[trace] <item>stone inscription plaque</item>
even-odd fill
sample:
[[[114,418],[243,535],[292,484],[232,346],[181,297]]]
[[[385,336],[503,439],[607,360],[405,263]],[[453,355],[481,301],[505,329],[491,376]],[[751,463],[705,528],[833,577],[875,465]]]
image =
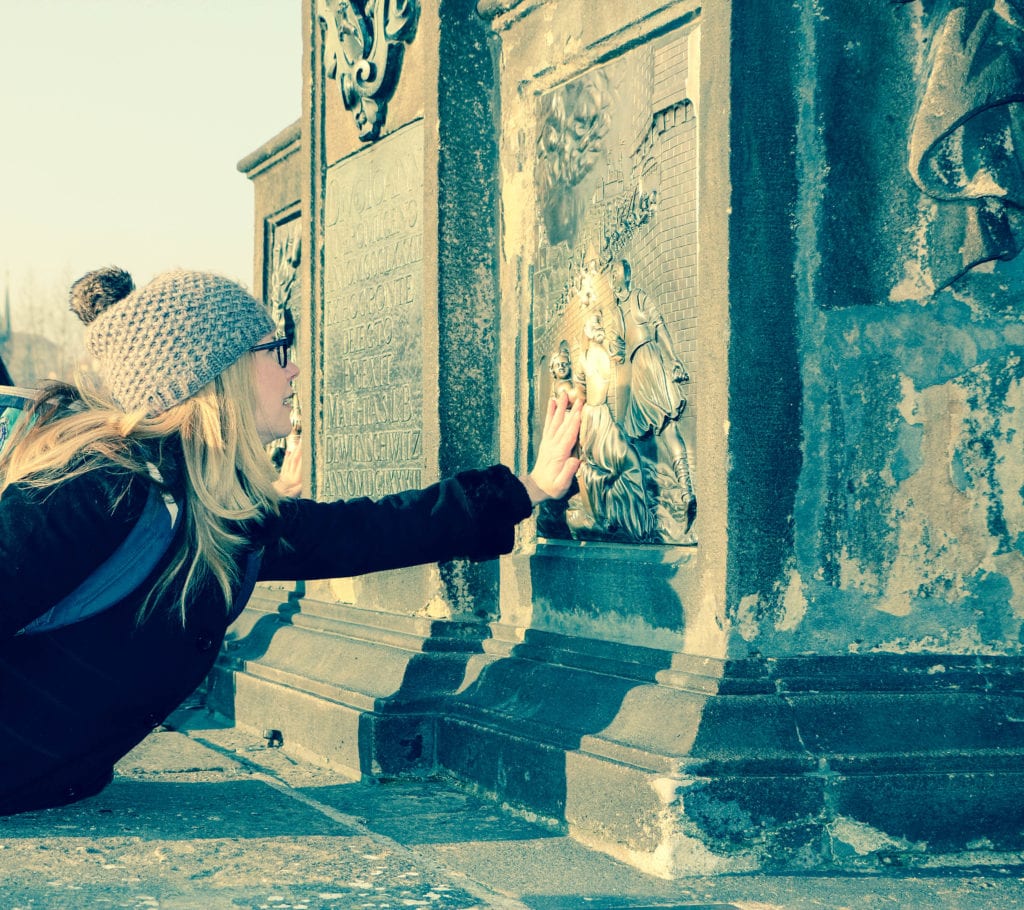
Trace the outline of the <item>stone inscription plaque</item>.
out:
[[[422,354],[423,124],[415,124],[328,169],[325,204],[325,256],[323,330],[323,408],[317,458],[318,494],[325,499],[380,496],[423,485],[424,461],[422,443]]]

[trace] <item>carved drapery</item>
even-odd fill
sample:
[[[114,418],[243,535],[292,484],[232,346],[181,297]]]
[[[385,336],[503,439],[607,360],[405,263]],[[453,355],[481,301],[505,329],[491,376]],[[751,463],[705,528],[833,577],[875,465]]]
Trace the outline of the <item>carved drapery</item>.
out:
[[[324,32],[323,61],[327,78],[337,80],[345,108],[353,112],[360,139],[369,142],[378,138],[386,118],[388,104],[393,96],[399,78],[405,46],[415,38],[420,9],[419,0],[317,0],[317,15],[326,27]]]
[[[926,86],[914,119],[909,146],[909,172],[922,191],[935,202],[929,221],[925,264],[935,290],[946,287],[979,264],[996,259],[1013,259],[1024,244],[1024,181],[1021,177],[1024,125],[1024,11],[1020,0],[941,2],[932,13],[936,26],[929,58]]]

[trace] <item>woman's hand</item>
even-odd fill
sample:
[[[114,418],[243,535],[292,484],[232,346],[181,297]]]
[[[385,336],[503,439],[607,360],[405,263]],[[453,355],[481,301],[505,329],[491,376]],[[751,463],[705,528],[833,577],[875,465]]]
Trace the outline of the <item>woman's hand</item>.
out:
[[[280,496],[284,498],[292,498],[300,495],[302,488],[301,435],[295,435],[288,438],[285,454],[280,470],[278,478],[274,483],[275,488]]]
[[[580,458],[571,455],[578,440],[582,411],[582,403],[578,401],[569,406],[568,396],[563,393],[556,399],[550,400],[534,466],[527,477],[521,478],[534,504],[549,499],[556,499],[564,496],[571,486],[573,478],[580,466]]]

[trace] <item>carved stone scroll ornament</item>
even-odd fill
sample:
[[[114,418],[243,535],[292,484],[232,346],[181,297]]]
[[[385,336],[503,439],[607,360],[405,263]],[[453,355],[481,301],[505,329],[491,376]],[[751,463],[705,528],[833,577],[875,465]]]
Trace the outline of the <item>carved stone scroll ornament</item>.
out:
[[[326,77],[338,80],[344,107],[353,112],[361,141],[372,141],[378,138],[386,117],[387,107],[397,87],[405,46],[415,38],[420,8],[419,0],[317,0],[317,15],[325,24],[323,59]]]
[[[928,226],[927,263],[935,290],[943,289],[979,263],[1016,257],[1024,241],[1024,4],[1020,0],[973,0],[940,5],[934,12],[938,25],[933,42],[926,87],[914,119],[909,151],[909,169],[916,183],[936,204]]]

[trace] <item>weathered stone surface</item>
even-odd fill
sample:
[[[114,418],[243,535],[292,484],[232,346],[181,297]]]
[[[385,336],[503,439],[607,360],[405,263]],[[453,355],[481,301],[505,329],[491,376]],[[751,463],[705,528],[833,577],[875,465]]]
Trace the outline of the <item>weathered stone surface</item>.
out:
[[[323,499],[377,497],[425,485],[423,435],[423,231],[423,127],[418,122],[326,170],[324,225],[324,301],[317,314],[324,352],[319,392],[322,403],[317,422],[314,471],[317,494]]]
[[[284,732],[285,742],[370,776],[447,771],[484,792],[567,825],[578,838],[661,876],[777,868],[871,869],[1020,861],[1024,847],[1020,781],[1024,608],[1024,469],[1018,453],[1024,390],[1016,135],[1022,31],[1005,3],[805,4],[487,0],[424,5],[378,145],[366,147],[314,68],[302,206],[309,219],[310,433],[316,474],[333,491],[327,447],[361,463],[369,484],[394,482],[393,419],[374,424],[376,453],[338,448],[336,395],[353,374],[352,354],[378,357],[397,336],[405,350],[397,383],[416,406],[421,478],[498,459],[525,470],[551,390],[582,392],[590,410],[580,497],[541,511],[500,566],[448,566],[298,587],[244,623],[211,692],[220,709]],[[389,334],[356,313],[336,266],[369,222],[335,217],[393,163],[420,155],[405,197],[422,229],[410,310]],[[659,354],[661,370],[639,370],[624,353],[645,332],[628,324],[646,300],[680,357]],[[686,390],[659,432],[644,434],[632,407],[653,374]],[[590,374],[586,385],[549,369],[563,353]],[[309,17],[308,60],[321,60],[320,34]],[[686,526],[686,474],[700,507]]]

